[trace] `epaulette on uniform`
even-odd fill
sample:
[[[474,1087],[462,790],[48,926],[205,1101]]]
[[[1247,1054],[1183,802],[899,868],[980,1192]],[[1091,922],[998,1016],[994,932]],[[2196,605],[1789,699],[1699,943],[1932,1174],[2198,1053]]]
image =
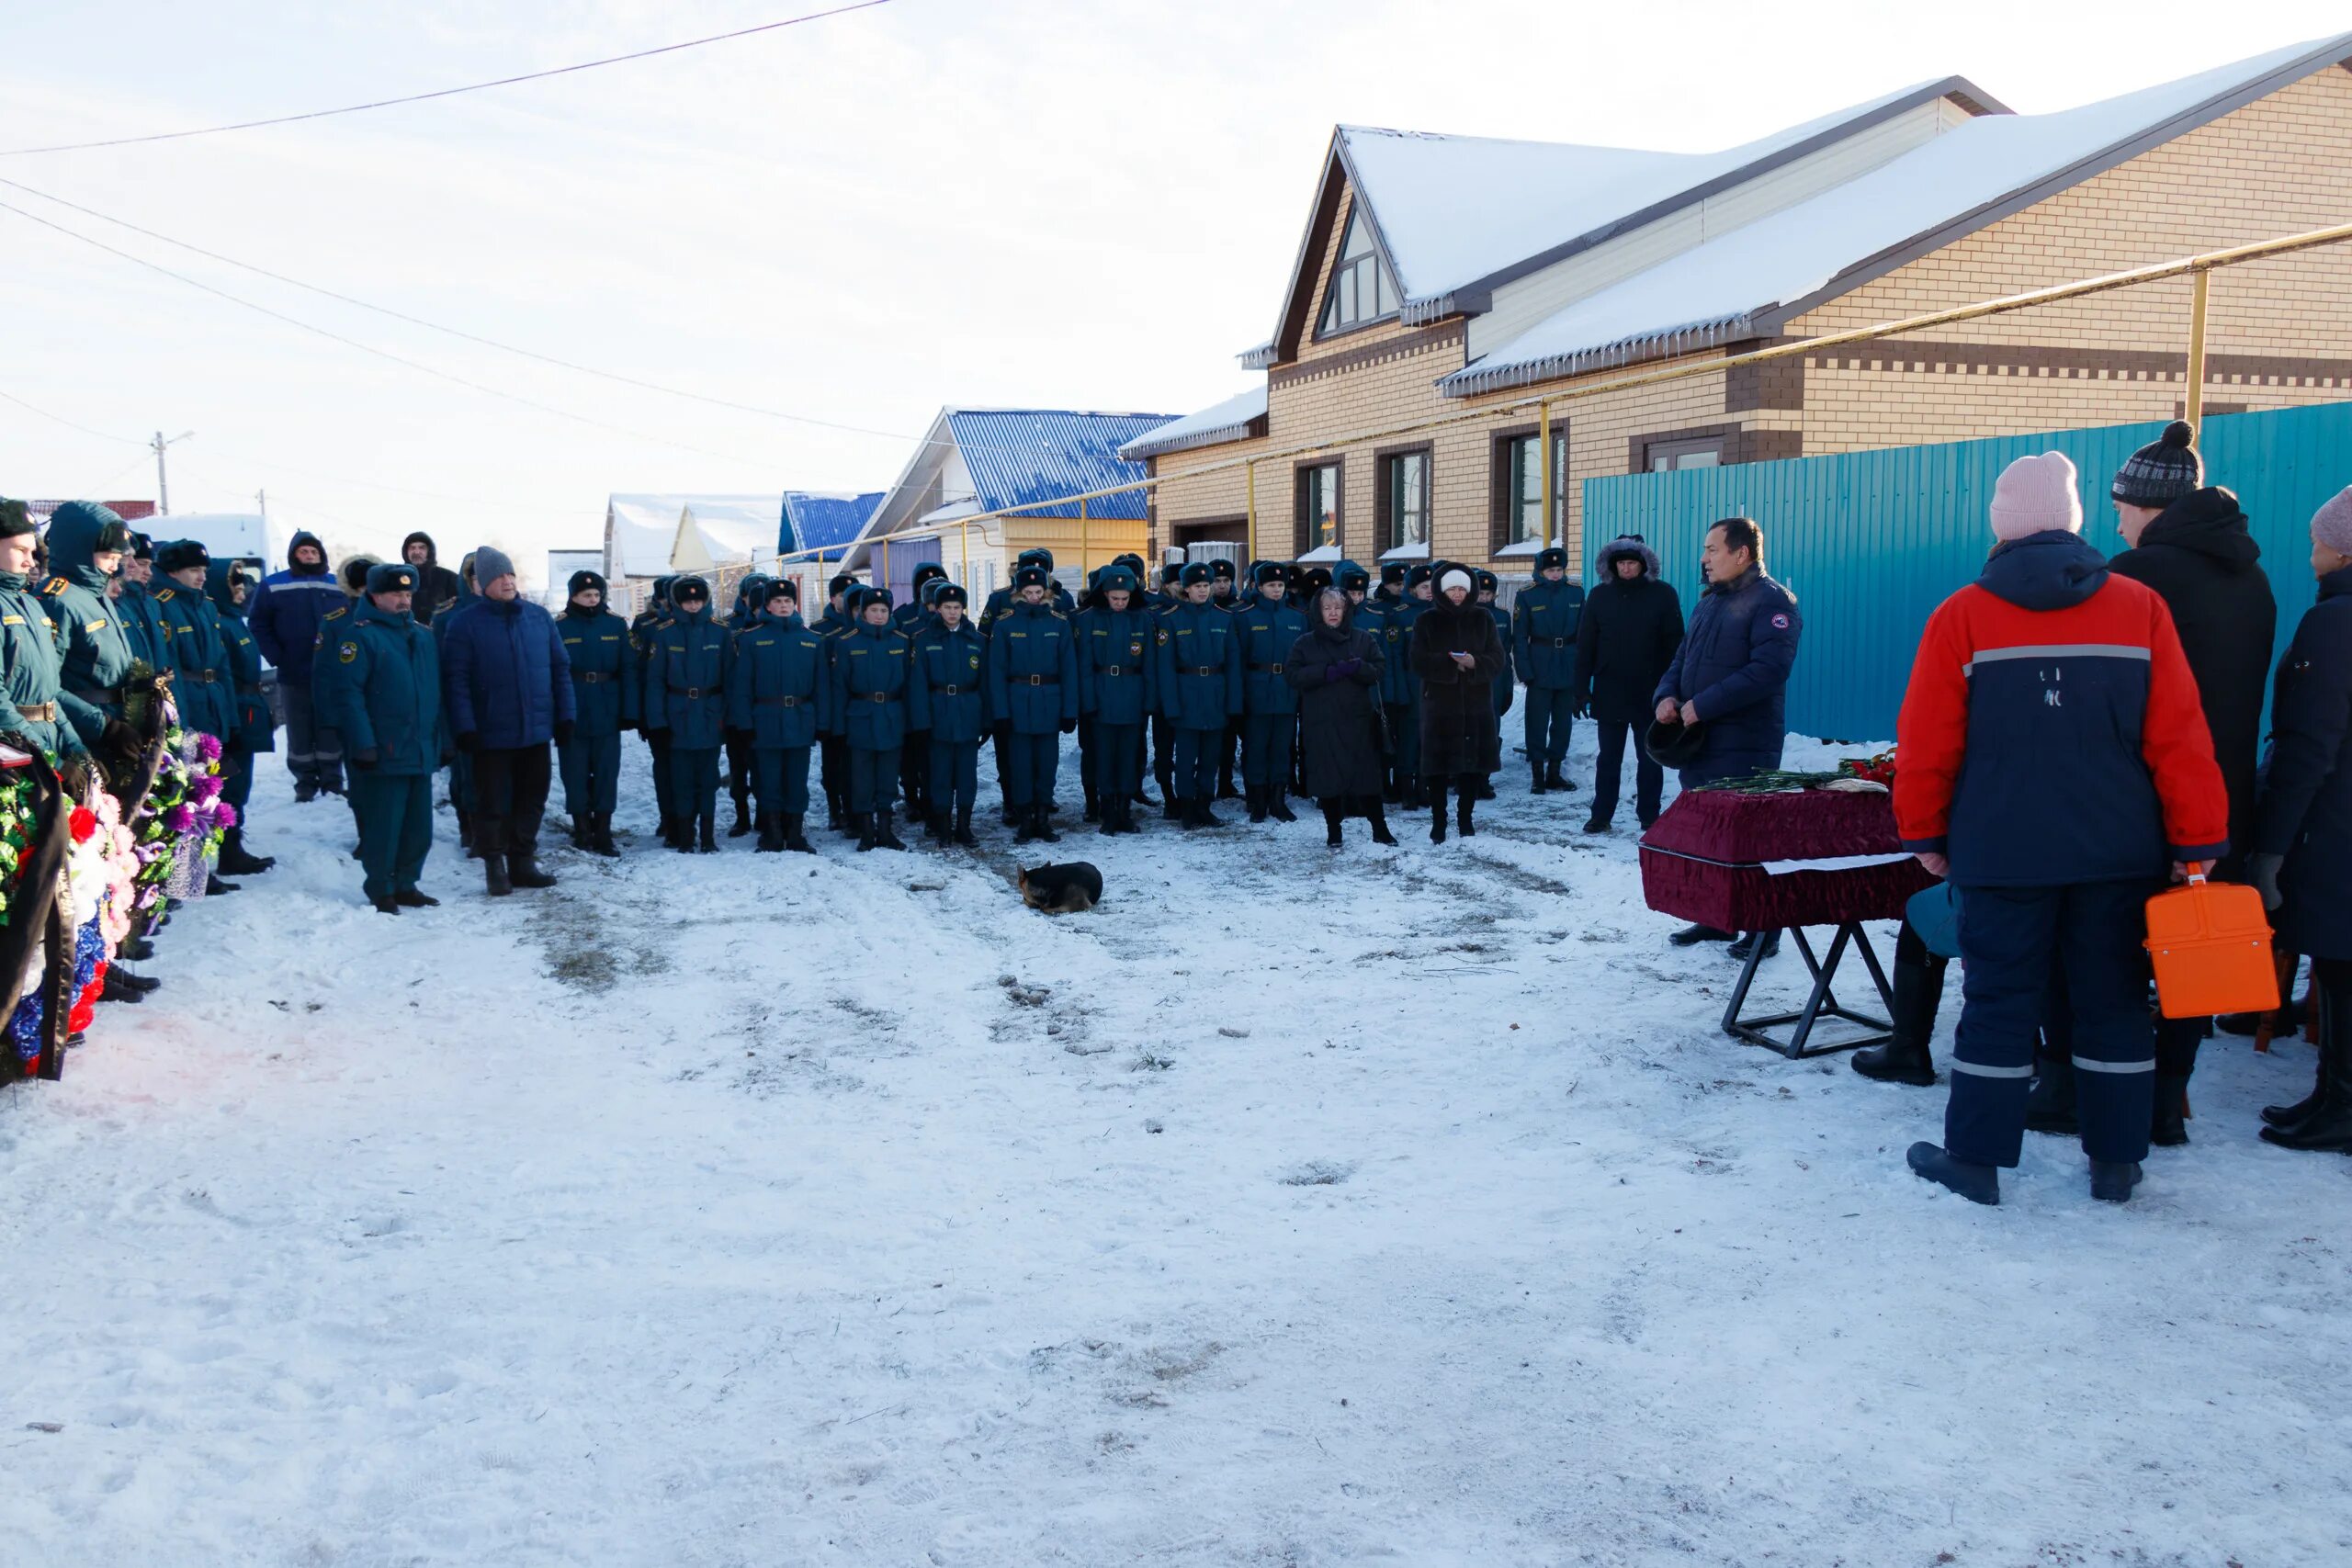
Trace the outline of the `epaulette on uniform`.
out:
[[[54,596],[61,594],[70,584],[66,579],[61,576],[53,576],[43,583],[40,591],[46,595]]]

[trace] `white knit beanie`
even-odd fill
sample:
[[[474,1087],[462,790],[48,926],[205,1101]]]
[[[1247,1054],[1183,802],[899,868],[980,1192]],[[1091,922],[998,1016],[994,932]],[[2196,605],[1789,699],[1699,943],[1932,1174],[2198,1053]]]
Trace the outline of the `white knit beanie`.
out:
[[[2341,554],[2352,555],[2352,488],[2347,488],[2333,497],[2320,507],[2312,518],[2311,527],[2313,537]]]
[[[1450,592],[1458,587],[1467,592],[1472,586],[1472,580],[1466,572],[1458,569],[1447,570],[1441,579],[1439,585],[1442,591]]]
[[[1998,477],[1989,510],[1993,533],[2004,543],[2054,530],[2080,534],[2084,523],[2075,467],[2063,453],[2052,451],[2016,458]]]

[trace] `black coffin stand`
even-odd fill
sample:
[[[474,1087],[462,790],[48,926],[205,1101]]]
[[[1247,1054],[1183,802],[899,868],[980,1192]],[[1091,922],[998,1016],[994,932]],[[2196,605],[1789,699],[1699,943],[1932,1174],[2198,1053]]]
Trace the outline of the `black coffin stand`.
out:
[[[1849,921],[1838,925],[1825,959],[1817,957],[1802,926],[1786,928],[1814,980],[1804,1009],[1796,1012],[1762,1017],[1741,1017],[1771,932],[1761,933],[1741,973],[1724,1016],[1722,1027],[1728,1035],[1796,1059],[1883,1043],[1892,1037],[1889,1020],[1852,1010],[1838,1004],[1831,986],[1849,946],[1859,953],[1886,1011],[1891,1014],[1894,1005],[1889,984],[1860,922]],[[1815,1024],[1827,1018],[1856,1027],[1864,1032],[1819,1045],[1811,1042]],[[1794,1028],[1785,1040],[1770,1032]]]

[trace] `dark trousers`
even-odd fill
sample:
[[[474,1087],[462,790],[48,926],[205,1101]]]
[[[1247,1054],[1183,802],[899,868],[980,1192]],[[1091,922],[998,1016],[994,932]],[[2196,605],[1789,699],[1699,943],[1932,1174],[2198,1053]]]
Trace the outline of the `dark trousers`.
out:
[[[1091,780],[1098,797],[1105,803],[1133,795],[1139,784],[1143,746],[1142,724],[1111,725],[1094,722]]]
[[[1166,715],[1153,715],[1149,723],[1152,774],[1165,792],[1169,787],[1172,771],[1174,724]]]
[[[1096,745],[1095,722],[1091,716],[1080,716],[1077,732],[1080,767],[1080,776],[1083,789],[1091,795],[1097,789],[1097,770],[1094,754]]]
[[[221,798],[236,809],[243,828],[254,781],[254,753],[239,749],[224,748],[220,767],[223,777]]]
[[[416,886],[432,841],[432,776],[422,773],[387,775],[368,769],[355,773],[352,793],[359,812],[361,857],[366,895],[373,901]]]
[[[1596,726],[1599,743],[1592,816],[1604,823],[1612,818],[1620,797],[1623,758],[1629,736],[1634,738],[1637,820],[1645,829],[1653,824],[1660,813],[1664,770],[1639,743],[1634,722],[1617,719],[1597,719]],[[1531,700],[1529,753],[1532,761],[1538,755],[1533,737],[1534,707]]]
[[[2154,1039],[2148,1006],[2143,903],[2155,886],[2129,880],[2041,887],[1967,887],[1962,899],[1960,934],[1963,969],[1963,1004],[1953,1052],[1944,1146],[1956,1159],[2012,1168],[2018,1161],[2036,1038],[2044,1021],[2064,1014],[2070,1030],[2083,1147],[2092,1159],[2132,1163],[2146,1156],[2154,1100]],[[2063,1001],[2052,983],[2053,959],[2064,976]]]
[[[848,752],[848,809],[860,814],[891,810],[895,803],[901,749],[873,750],[852,745]]]
[[[1034,736],[1014,731],[1007,735],[1003,753],[1006,770],[1001,776],[1005,805],[1012,809],[1043,808],[1051,807],[1057,776],[1060,735],[1057,730]]]
[[[299,684],[280,680],[286,713],[286,740],[288,767],[298,782],[309,782],[322,789],[340,789],[342,777],[342,745],[339,734],[333,727],[327,713],[314,705],[312,690],[307,682]]]
[[[545,741],[537,745],[510,749],[482,749],[474,752],[474,781],[478,802],[475,844],[481,852],[534,855],[551,780],[549,747]]]
[[[901,751],[900,778],[900,793],[911,805],[928,794],[931,775],[930,758],[931,736],[929,730],[909,731]]]
[[[1418,722],[1418,706],[1416,703],[1388,704],[1385,707],[1392,739],[1391,772],[1396,784],[1401,790],[1409,791],[1419,786],[1419,740]]]
[[[754,750],[754,775],[759,809],[763,814],[805,815],[808,807],[809,748],[760,748]]]
[[[673,815],[681,823],[691,824],[698,818],[707,823],[716,823],[716,803],[721,774],[720,749],[717,747],[686,748],[671,745],[668,754]]]
[[[956,810],[968,812],[975,807],[977,794],[977,761],[979,745],[978,740],[941,741],[932,738],[928,746],[928,790],[930,808],[936,813]]]
[[[835,796],[841,799],[845,810],[849,781],[848,749],[845,736],[825,735],[820,740],[821,785],[831,802]]]
[[[1243,722],[1242,771],[1246,785],[1252,788],[1280,786],[1286,792],[1290,778],[1292,747],[1296,727],[1296,714],[1249,713]]]
[[[666,729],[650,732],[648,737],[658,815],[665,820],[675,815],[674,779],[669,734]]]
[[[2159,1018],[2156,1021],[2155,1058],[2157,1074],[2161,1077],[2186,1079],[2193,1075],[2199,1050],[2211,1022],[2208,1018],[2171,1019]]]
[[[1177,798],[1207,801],[1215,796],[1217,780],[1217,757],[1222,745],[1221,731],[1178,727],[1173,737],[1170,788]]]
[[[1566,689],[1529,686],[1526,690],[1525,736],[1527,755],[1531,762],[1541,761],[1550,766],[1557,766],[1565,758],[1569,748],[1573,723],[1574,693]]]
[[[754,737],[748,731],[729,729],[724,731],[728,775],[729,794],[739,803],[745,801],[752,792],[755,762]]]
[[[1222,734],[1216,742],[1216,757],[1220,781],[1228,786],[1235,772],[1243,724],[1240,715],[1228,718]]]
[[[610,814],[616,807],[617,777],[622,740],[618,732],[605,736],[575,738],[559,745],[558,755],[567,813],[575,817],[588,813]]]

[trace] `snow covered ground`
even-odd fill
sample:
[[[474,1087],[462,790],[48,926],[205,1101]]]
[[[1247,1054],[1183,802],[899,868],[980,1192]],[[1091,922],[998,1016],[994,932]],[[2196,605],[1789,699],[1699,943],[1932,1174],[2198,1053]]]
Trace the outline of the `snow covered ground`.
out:
[[[1617,1563],[2311,1564],[2352,1562],[2352,1163],[2260,1145],[2253,1111],[2308,1085],[2310,1048],[2217,1043],[2198,1078],[2191,1147],[2158,1154],[2136,1202],[2094,1205],[2072,1145],[2037,1136],[1997,1212],[1937,1194],[1902,1168],[1903,1146],[1939,1131],[1943,1098],[1734,1043],[1715,1025],[1734,970],[1719,949],[1676,952],[1641,899],[1629,822],[1600,841],[1577,834],[1588,796],[1531,798],[1514,768],[1473,840],[1324,851],[1320,823],[1113,840],[1072,830],[1057,853],[1101,864],[1110,897],[1095,915],[1048,920],[1016,903],[1002,830],[981,852],[763,856],[550,856],[563,886],[491,902],[444,827],[425,883],[447,907],[391,921],[361,906],[339,806],[297,806],[270,761],[253,835],[280,867],[175,924],[144,1006],[108,1008],[63,1081],[0,1094],[0,1273],[15,1303],[15,1352],[0,1373],[0,1561],[26,1564]],[[1792,951],[1767,971],[1792,998],[1803,970]],[[623,809],[643,844],[650,800]]]

